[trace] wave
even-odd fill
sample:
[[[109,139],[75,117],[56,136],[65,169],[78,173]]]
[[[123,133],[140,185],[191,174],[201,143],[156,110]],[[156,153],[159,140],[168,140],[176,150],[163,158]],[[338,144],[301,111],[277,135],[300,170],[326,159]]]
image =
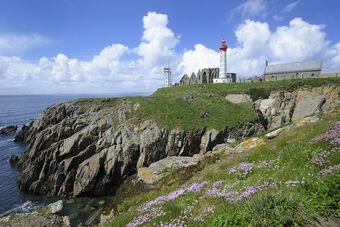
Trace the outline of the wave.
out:
[[[26,202],[19,206],[11,209],[7,211],[2,214],[0,214],[0,218],[8,215],[12,213],[26,214],[27,213],[31,212],[37,208],[39,206],[30,201],[26,201]]]

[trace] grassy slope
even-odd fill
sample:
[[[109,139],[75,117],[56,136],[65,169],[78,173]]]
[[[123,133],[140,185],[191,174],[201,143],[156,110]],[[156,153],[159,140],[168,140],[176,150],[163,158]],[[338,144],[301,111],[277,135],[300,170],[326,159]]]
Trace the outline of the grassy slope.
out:
[[[314,137],[327,131],[334,122],[340,120],[340,112],[322,116],[324,120],[281,134],[276,138],[266,144],[246,153],[230,155],[224,158],[218,163],[210,165],[194,176],[188,183],[207,181],[210,183],[199,192],[189,192],[172,201],[164,203],[159,209],[168,212],[163,216],[151,220],[145,223],[146,226],[152,226],[161,222],[169,223],[181,214],[180,213],[193,204],[194,208],[185,221],[188,226],[261,226],[303,225],[320,217],[340,217],[339,203],[340,199],[340,185],[339,170],[326,176],[317,176],[318,172],[323,169],[340,163],[340,152],[336,152],[327,157],[326,165],[321,167],[314,165],[310,162],[313,157],[323,151],[330,149],[330,144],[326,142],[310,143]],[[114,218],[107,226],[124,226],[140,213],[135,210],[142,204],[155,198],[160,195],[164,195],[183,186],[177,185],[163,186],[161,190],[157,190],[140,194],[131,198],[126,198],[119,206],[120,215]],[[232,203],[228,202],[223,198],[215,198],[211,197],[201,198],[213,183],[220,180],[224,181],[220,188],[229,191],[243,191],[250,186],[260,185],[264,182],[274,183],[275,187],[258,192],[240,202]],[[241,162],[246,162],[257,164],[262,160],[271,161],[271,165],[265,168],[254,168],[252,172],[245,177],[227,173],[228,169]],[[202,224],[191,219],[194,217],[198,217],[202,212],[207,214]],[[287,187],[285,183],[290,180],[300,182],[294,187]],[[208,207],[214,207],[215,211],[211,214],[203,210]]]
[[[255,101],[259,98],[267,98],[272,90],[283,89],[292,89],[301,86],[319,86],[327,84],[340,84],[340,78],[326,78],[324,79],[302,79],[257,83],[241,83],[219,84],[210,84],[183,86],[172,88],[162,88],[157,90],[153,95],[146,97],[128,97],[124,98],[131,105],[137,102],[141,104],[141,108],[128,114],[131,123],[139,122],[150,119],[155,121],[162,127],[173,129],[195,130],[205,127],[220,130],[226,127],[236,127],[243,123],[248,122],[255,119],[256,115],[254,111],[249,104],[233,104],[225,100],[225,95],[229,93],[245,93],[250,95]],[[115,98],[113,99],[81,99],[76,102],[82,105],[96,105],[101,108],[110,108],[122,102],[122,98]],[[193,102],[186,101],[185,97],[193,96]],[[201,118],[201,114],[205,112],[209,113],[207,118]]]

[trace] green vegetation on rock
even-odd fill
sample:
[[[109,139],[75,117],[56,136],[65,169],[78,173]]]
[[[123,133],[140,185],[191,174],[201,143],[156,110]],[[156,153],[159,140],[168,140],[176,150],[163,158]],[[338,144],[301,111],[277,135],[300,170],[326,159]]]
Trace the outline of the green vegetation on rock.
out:
[[[161,127],[170,129],[193,130],[198,130],[204,128],[222,130],[227,127],[236,127],[244,123],[255,120],[256,114],[251,105],[246,103],[233,104],[224,99],[227,94],[245,93],[250,95],[254,101],[260,98],[267,98],[272,90],[284,89],[291,90],[303,86],[310,86],[315,87],[325,85],[336,85],[340,83],[340,78],[316,78],[314,79],[301,79],[256,83],[206,84],[182,86],[170,88],[160,88],[155,93],[150,96],[144,97],[132,97],[97,99],[80,99],[75,102],[83,106],[95,107],[99,110],[109,108],[109,111],[117,111],[117,107],[131,110],[126,113],[128,122],[135,123],[142,122],[146,120],[153,120]],[[133,104],[140,103],[140,108],[133,110]]]
[[[112,219],[106,226],[124,226],[130,223],[130,227],[142,222],[142,226],[152,226],[160,224],[185,224],[189,226],[291,226],[312,224],[321,221],[321,225],[326,225],[326,222],[338,222],[340,215],[339,203],[340,197],[339,190],[340,186],[339,171],[340,156],[339,149],[340,112],[323,114],[320,122],[312,123],[302,127],[284,131],[276,138],[247,152],[236,154],[226,154],[222,157],[220,162],[206,166],[203,170],[197,173],[185,184],[176,183],[172,185],[163,185],[161,189],[148,192],[144,192],[124,200],[118,207],[119,214]],[[318,135],[328,132],[327,138],[315,140]],[[333,137],[333,143],[326,142],[329,137]],[[333,167],[332,171],[324,171]]]

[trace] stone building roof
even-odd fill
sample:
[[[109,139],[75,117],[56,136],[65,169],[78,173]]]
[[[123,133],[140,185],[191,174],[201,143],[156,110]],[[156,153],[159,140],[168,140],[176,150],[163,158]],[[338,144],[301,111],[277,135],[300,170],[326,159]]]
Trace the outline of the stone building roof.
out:
[[[264,75],[268,74],[287,73],[297,72],[312,71],[321,71],[322,66],[323,62],[321,61],[306,61],[304,62],[299,62],[283,64],[269,65],[268,64],[265,68]]]

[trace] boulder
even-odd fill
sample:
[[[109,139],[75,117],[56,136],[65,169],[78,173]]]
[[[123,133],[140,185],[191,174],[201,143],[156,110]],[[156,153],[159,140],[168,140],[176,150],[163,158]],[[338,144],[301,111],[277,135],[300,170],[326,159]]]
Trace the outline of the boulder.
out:
[[[326,97],[324,94],[316,93],[317,92],[305,91],[303,90],[298,92],[296,105],[294,111],[292,118],[293,121],[298,119],[301,118],[312,115],[321,111],[322,104],[323,105],[326,101]]]
[[[235,150],[237,153],[241,153],[252,149],[259,146],[266,144],[265,140],[261,138],[257,137],[252,137],[254,138],[250,138],[242,142],[235,147]]]
[[[4,127],[0,128],[0,135],[4,135],[8,134],[15,133],[17,129],[17,126],[15,125],[11,125]]]
[[[58,201],[50,204],[49,203],[48,207],[50,211],[51,214],[56,214],[61,212],[63,208],[63,201],[61,200]]]
[[[280,128],[278,129],[277,129],[266,134],[265,133],[265,138],[268,139],[272,139],[278,136],[285,128]]]
[[[225,98],[230,102],[235,104],[244,103],[251,103],[252,101],[251,97],[249,96],[251,95],[243,94],[228,94]]]
[[[148,167],[143,167],[138,169],[138,178],[145,183],[150,185],[154,185],[165,179],[170,176],[174,171],[179,172],[187,172],[191,171],[192,172],[200,168],[201,160],[197,157],[174,156],[172,156],[153,163]]]

